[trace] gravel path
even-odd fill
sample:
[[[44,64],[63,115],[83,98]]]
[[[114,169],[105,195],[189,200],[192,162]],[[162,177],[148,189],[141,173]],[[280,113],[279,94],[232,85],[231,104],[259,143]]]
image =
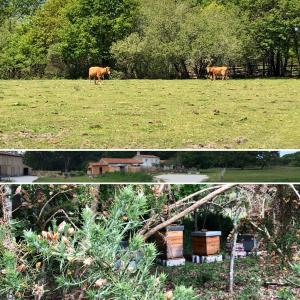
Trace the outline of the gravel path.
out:
[[[11,181],[15,183],[31,183],[37,179],[39,177],[35,176],[17,176],[19,177],[14,177],[2,178],[3,182],[4,181],[6,180]]]
[[[155,179],[160,182],[177,183],[197,183],[205,181],[209,178],[207,175],[187,174],[162,174],[164,175],[159,175],[155,176]]]

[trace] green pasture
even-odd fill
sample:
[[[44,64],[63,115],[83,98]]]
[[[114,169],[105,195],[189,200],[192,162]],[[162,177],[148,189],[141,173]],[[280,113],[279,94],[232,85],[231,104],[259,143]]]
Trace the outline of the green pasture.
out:
[[[129,173],[115,172],[113,173],[107,173],[100,176],[93,177],[85,176],[74,176],[65,178],[61,177],[42,177],[38,178],[35,182],[45,183],[54,182],[58,183],[65,182],[80,183],[99,182],[103,183],[126,182],[152,182],[153,180],[152,176],[150,174],[144,173]]]
[[[219,181],[227,182],[257,182],[255,183],[262,182],[300,182],[300,167],[290,167],[278,166],[270,168],[262,169],[243,169],[245,170],[237,169],[226,169],[226,171],[223,180],[220,180],[220,174],[222,170],[220,169],[214,169],[202,170],[201,173],[209,176],[209,182],[221,182]]]
[[[256,148],[267,149],[300,148],[300,81],[296,79],[257,79],[249,80],[210,81],[206,80],[115,80],[107,81],[101,86],[96,86],[87,80],[20,80],[0,81],[0,148],[28,148],[32,149],[51,148],[169,148]]]
[[[276,167],[261,169],[227,169],[222,181],[220,177],[221,169],[214,168],[212,169],[201,170],[201,174],[210,176],[208,182],[253,182],[257,183],[262,182],[299,182],[300,178],[300,167]],[[63,177],[40,177],[34,182],[76,182],[80,183],[85,182],[111,182],[109,183],[118,182],[153,182],[153,175],[145,173],[128,173],[116,172],[114,173],[108,173],[97,177],[81,176],[73,176],[65,178]]]

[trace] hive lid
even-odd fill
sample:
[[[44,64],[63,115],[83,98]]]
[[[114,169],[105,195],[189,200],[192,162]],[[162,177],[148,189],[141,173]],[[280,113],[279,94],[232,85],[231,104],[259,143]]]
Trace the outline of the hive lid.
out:
[[[220,231],[194,231],[196,232],[192,232],[191,235],[192,236],[208,237],[215,236],[221,236],[222,234],[222,232]]]
[[[176,225],[172,225],[168,226],[162,230],[169,231],[184,231],[184,226]]]

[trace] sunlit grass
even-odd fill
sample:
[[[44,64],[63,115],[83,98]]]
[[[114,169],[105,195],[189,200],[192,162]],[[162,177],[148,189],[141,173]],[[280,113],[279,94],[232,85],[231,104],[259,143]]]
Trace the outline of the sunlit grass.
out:
[[[63,177],[42,177],[38,178],[35,182],[42,182],[46,183],[53,182],[57,183],[64,182],[79,183],[102,182],[106,183],[125,182],[134,182],[138,183],[143,182],[150,182],[154,181],[152,175],[145,173],[128,173],[118,172],[115,172],[111,173],[107,173],[100,176],[93,177],[85,176],[74,176],[65,178]]]
[[[245,170],[237,169],[227,169],[222,180],[220,176],[222,169],[213,169],[203,170],[201,173],[209,176],[209,182],[252,182],[256,183],[261,182],[300,182],[300,167],[285,167],[275,167],[263,169],[243,169]]]
[[[212,82],[208,80],[184,80],[180,81],[152,80],[105,81],[104,86],[96,86],[85,80],[22,80],[0,81],[0,147],[7,148],[162,148],[300,148],[300,81],[292,79],[278,80],[268,80],[233,80]]]

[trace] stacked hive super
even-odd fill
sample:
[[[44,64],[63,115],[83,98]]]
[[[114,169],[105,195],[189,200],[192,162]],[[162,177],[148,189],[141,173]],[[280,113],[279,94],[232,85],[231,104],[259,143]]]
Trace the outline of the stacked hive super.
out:
[[[185,264],[185,259],[183,255],[183,236],[184,226],[167,226],[165,229],[155,234],[155,238],[157,246],[159,253],[159,257],[158,262],[163,265],[168,266],[176,266]]]
[[[213,262],[222,261],[222,256],[220,253],[220,241],[221,231],[196,231],[191,233],[192,245],[192,261],[195,263],[202,263],[206,262],[208,263]]]
[[[258,255],[257,248],[257,241],[254,235],[250,234],[242,234],[238,235],[235,252],[235,257],[241,258],[244,257],[251,255]],[[232,243],[230,242],[226,244],[227,252],[231,254],[232,247]]]

